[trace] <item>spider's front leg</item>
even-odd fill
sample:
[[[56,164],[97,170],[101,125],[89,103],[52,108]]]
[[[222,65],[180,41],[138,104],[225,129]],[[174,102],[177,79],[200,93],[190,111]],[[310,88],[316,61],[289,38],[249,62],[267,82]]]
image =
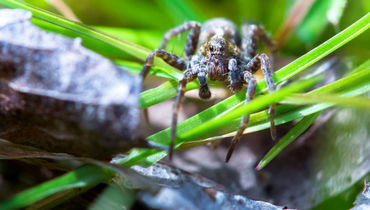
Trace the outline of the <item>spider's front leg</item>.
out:
[[[191,60],[190,64],[188,68],[184,73],[183,78],[179,81],[178,92],[174,105],[172,116],[171,129],[171,140],[169,150],[169,158],[171,161],[174,146],[175,138],[176,140],[177,122],[178,114],[180,110],[183,97],[184,97],[186,86],[187,83],[194,80],[194,79],[198,78],[200,86],[199,92],[199,96],[204,99],[208,99],[211,95],[211,93],[208,87],[206,80],[206,76],[207,66],[202,63],[202,56],[193,56]]]
[[[200,23],[193,21],[185,22],[184,24],[170,30],[165,33],[162,43],[159,49],[153,50],[148,56],[145,63],[143,68],[140,74],[142,76],[142,80],[144,80],[148,73],[152,65],[153,65],[154,57],[159,57],[167,63],[172,66],[180,70],[185,70],[186,66],[184,60],[177,56],[171,53],[166,52],[165,49],[168,43],[169,39],[179,34],[186,32],[187,30],[191,30],[188,36],[185,48],[185,54],[187,61],[190,56],[194,54],[198,43],[200,31]]]
[[[144,80],[153,64],[154,57],[159,57],[167,63],[176,68],[182,70],[186,70],[186,63],[188,63],[191,56],[194,55],[199,38],[200,30],[200,23],[194,21],[190,21],[185,23],[182,25],[168,31],[165,34],[160,48],[153,51],[147,58],[142,70],[140,74]],[[176,136],[177,114],[181,106],[181,102],[186,88],[186,83],[196,78],[198,73],[196,68],[195,71],[190,70],[184,72],[184,78],[179,81],[178,95],[177,95],[175,104],[174,105],[172,121],[171,128],[171,141],[169,149],[169,157],[171,160],[174,144],[174,140]],[[186,31],[190,30],[185,47],[185,51],[186,61],[179,57],[173,54],[166,52],[165,49],[168,43],[169,39],[173,37]],[[207,85],[202,82],[203,86],[203,90],[208,90],[210,97],[210,93]],[[207,91],[203,91],[205,96],[207,95]],[[144,113],[147,117],[147,113],[144,109]],[[200,77],[200,81],[203,76]],[[202,84],[201,87],[202,90]]]
[[[166,49],[168,42],[171,38],[175,36],[183,33],[189,30],[191,30],[190,31],[187,38],[185,49],[185,55],[187,59],[192,55],[194,55],[198,43],[199,37],[201,24],[199,22],[193,21],[188,21],[190,22],[185,22],[184,24],[174,28],[166,32],[163,39],[160,49]]]

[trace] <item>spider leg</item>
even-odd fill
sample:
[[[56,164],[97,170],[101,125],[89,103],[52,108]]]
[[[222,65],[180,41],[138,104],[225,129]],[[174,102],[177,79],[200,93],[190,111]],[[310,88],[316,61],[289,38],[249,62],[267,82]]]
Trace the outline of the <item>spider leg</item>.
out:
[[[271,49],[271,53],[274,54],[276,47],[275,48],[275,43],[268,37],[263,28],[257,25],[253,24],[244,23],[241,28],[242,34],[241,46],[242,56],[241,56],[243,60],[247,63],[257,54],[258,41],[261,40]]]
[[[184,70],[184,78],[179,81],[178,92],[174,105],[172,114],[171,131],[171,141],[169,149],[169,158],[171,161],[172,157],[177,128],[177,120],[179,111],[181,107],[181,103],[184,96],[187,82],[188,82],[192,81],[198,77],[200,85],[200,89],[199,93],[200,97],[207,98],[211,96],[208,86],[206,82],[205,73],[204,71],[207,67],[199,63],[198,59],[201,59],[197,56],[193,56],[189,67],[185,72]]]
[[[230,59],[228,64],[229,74],[230,87],[231,91],[236,92],[237,92],[242,89],[243,85],[243,81],[241,78],[240,71],[239,73],[236,59],[232,58],[233,59]]]
[[[232,141],[232,143],[229,149],[226,157],[225,162],[228,162],[234,150],[236,144],[240,139],[245,129],[247,128],[250,116],[249,114],[245,116],[244,116],[242,120],[241,125],[236,134],[233,138]],[[242,72],[244,73],[244,77],[249,80],[248,87],[246,95],[246,99],[245,103],[246,103],[252,100],[255,94],[256,86],[256,79],[249,73],[251,72]]]
[[[195,53],[196,47],[198,43],[200,31],[200,26],[202,25],[198,22],[194,21],[188,21],[190,22],[185,22],[184,24],[174,28],[166,32],[163,39],[160,49],[166,49],[169,40],[173,37],[189,30],[191,30],[187,38],[187,40],[185,50],[185,54],[186,58],[188,58]]]
[[[177,125],[177,121],[178,115],[181,105],[182,100],[184,95],[187,82],[186,79],[183,79],[179,81],[178,92],[174,105],[173,109],[171,127],[171,140],[169,150],[168,152],[170,161],[172,158],[173,151],[174,147],[174,141],[176,137]]]
[[[269,93],[275,91],[276,87],[275,87],[272,75],[272,66],[271,62],[269,58],[266,54],[261,54],[256,56],[247,64],[247,68],[248,68],[252,69],[257,67],[257,69],[261,68],[265,78]],[[275,105],[276,104],[272,104],[269,108],[270,124],[270,131],[272,139],[275,140],[276,138],[276,130],[274,121]]]
[[[181,70],[185,70],[186,69],[186,65],[184,60],[181,58],[173,54],[161,49],[156,49],[151,52],[147,58],[140,74],[140,75],[142,78],[142,80],[144,80],[148,73],[154,61],[154,57],[158,57],[170,65],[176,68]]]
[[[187,38],[186,46],[185,49],[185,53],[186,59],[187,61],[190,57],[190,56],[194,54],[197,46],[200,32],[200,23],[193,21],[188,21],[190,22],[185,22],[184,24],[177,27],[166,32],[162,41],[162,43],[159,50],[163,50],[164,51],[167,46],[169,39],[188,30],[191,30]],[[142,80],[144,80],[150,68],[153,63],[153,58],[155,55],[152,55],[154,51],[148,57],[146,62],[141,72]],[[147,109],[143,110],[146,122],[149,122],[149,118]],[[162,57],[163,61],[164,60],[171,65],[172,64],[168,62]],[[172,66],[176,67],[178,65],[172,65]],[[185,70],[182,68],[180,68],[180,70]],[[157,55],[157,56],[161,57],[161,55]],[[163,53],[157,53],[160,54],[165,54]],[[178,60],[177,57],[176,60]]]
[[[254,24],[246,24],[246,23],[242,25],[242,36],[241,47],[242,53],[241,58],[243,62],[247,64],[249,71],[253,73],[257,71],[261,67],[270,93],[275,90],[274,83],[272,77],[272,68],[274,60],[275,48],[276,50],[275,44],[267,35],[264,31],[263,28]],[[274,120],[275,104],[273,104],[269,107],[270,123],[271,125],[270,130],[272,139],[275,140],[276,138],[276,130]],[[262,40],[271,50],[271,55],[269,58],[266,54],[256,55],[257,49],[258,40]]]
[[[248,83],[248,87],[246,95],[246,103],[251,100],[252,100],[255,94],[256,86],[256,80],[251,72],[254,72],[260,68],[261,68],[265,77],[269,92],[275,91],[275,88],[272,76],[271,68],[271,64],[267,55],[265,54],[261,54],[255,56],[247,65],[243,67],[242,77],[245,83]],[[249,115],[244,116],[240,127],[233,139],[225,160],[227,162],[228,162],[233,152],[234,148],[236,144],[239,140],[245,129],[247,128],[249,120]],[[274,104],[269,107],[270,122],[271,126],[270,129],[272,138],[275,139],[276,133],[274,121],[274,114],[275,106]],[[231,84],[232,82],[232,76],[231,79]],[[230,76],[231,74],[233,72],[230,72]]]
[[[159,57],[167,63],[172,66],[181,70],[185,70],[186,66],[185,61],[181,58],[175,55],[159,49],[155,49],[157,50],[152,51],[147,58],[140,74],[140,75],[142,79],[142,83],[147,75],[154,61],[154,56]],[[147,123],[149,122],[149,117],[147,108],[143,110],[144,117]]]

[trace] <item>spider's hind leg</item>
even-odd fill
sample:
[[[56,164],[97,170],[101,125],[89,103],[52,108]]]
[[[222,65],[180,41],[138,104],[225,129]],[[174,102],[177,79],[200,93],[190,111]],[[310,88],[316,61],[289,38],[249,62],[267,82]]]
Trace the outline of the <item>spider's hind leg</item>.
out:
[[[253,24],[244,23],[242,26],[241,30],[242,34],[241,46],[242,55],[242,59],[247,63],[257,54],[258,42],[260,40],[262,40],[266,45],[268,47],[271,49],[272,55],[275,51],[275,44],[268,36],[264,31],[263,28],[257,25]]]

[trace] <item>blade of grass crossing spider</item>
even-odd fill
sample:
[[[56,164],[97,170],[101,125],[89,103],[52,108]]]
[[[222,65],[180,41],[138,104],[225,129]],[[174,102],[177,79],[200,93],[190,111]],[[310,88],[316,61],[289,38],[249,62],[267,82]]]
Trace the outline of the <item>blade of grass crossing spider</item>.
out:
[[[319,112],[315,113],[305,117],[298,123],[281,139],[278,142],[265,156],[259,163],[255,169],[260,170],[264,167],[275,157],[287,146],[292,142],[305,131],[314,123],[317,118],[321,113],[322,112]]]
[[[364,70],[348,76],[342,79],[310,92],[316,94],[336,91],[341,90],[340,96],[357,96],[366,93],[370,91],[370,70]],[[313,105],[297,108],[297,106],[287,105],[281,105],[276,108],[278,108],[275,117],[275,122],[277,126],[309,115],[323,110],[332,106],[332,103],[321,103]],[[149,154],[147,149],[133,149],[130,153],[124,160],[120,160],[118,163],[130,166],[137,164],[148,166],[156,162],[166,156],[166,151],[159,151],[151,150]],[[269,128],[268,116],[266,111],[262,111],[251,115],[250,124],[244,133],[248,133],[258,131]],[[226,126],[230,126],[229,130],[225,129],[223,133],[215,133],[215,135],[223,135],[236,130],[240,123],[241,118],[237,118],[231,123],[223,125]],[[165,134],[170,131],[167,129],[155,134],[151,136],[156,143],[156,138],[168,138],[169,134]],[[195,127],[187,124],[186,129],[190,130]],[[184,128],[183,124],[185,121],[178,125],[179,128]],[[285,111],[278,111],[283,109]],[[347,89],[343,89],[344,86]]]
[[[365,97],[352,97],[330,94],[322,94],[318,95],[308,94],[296,94],[289,96],[284,99],[285,102],[296,102],[289,106],[305,105],[323,103],[330,103],[334,106],[354,108],[368,110],[370,110],[370,99]],[[234,133],[230,133],[220,136],[210,137],[207,139],[196,141],[186,142],[180,146],[179,150],[190,148],[197,146],[227,137],[231,137],[235,135],[235,131]],[[268,116],[264,110],[263,112],[259,112],[251,115],[251,122],[255,121],[256,122],[264,122]],[[264,123],[257,126],[249,126],[247,130],[244,133],[244,134],[253,132],[259,130],[264,129],[269,127],[269,123]],[[280,105],[279,108],[283,107],[289,105]],[[364,90],[369,89],[365,87],[361,86]]]
[[[317,83],[321,79],[317,78],[312,79],[303,81],[292,84],[282,88],[275,92],[265,96],[260,96],[251,101],[246,104],[244,104],[236,109],[230,111],[219,116],[212,120],[204,122],[202,125],[196,127],[190,131],[178,135],[178,140],[181,139],[180,143],[181,142],[199,138],[204,138],[203,134],[209,134],[212,130],[216,130],[226,124],[233,122],[233,120],[252,113],[264,108],[281,100],[285,97],[293,93],[300,92],[308,88]],[[150,137],[147,139],[151,139]]]
[[[359,95],[367,92],[370,88],[369,84],[370,80],[370,69],[357,72],[330,84],[312,91],[308,94],[316,94],[337,91],[347,87],[349,95],[352,96]],[[288,108],[287,113],[280,116],[276,115],[275,120],[276,125],[278,125],[294,120],[325,109],[333,105],[332,104],[320,104],[307,107],[308,108],[296,109],[293,105],[293,108],[290,108],[291,112],[290,113]],[[247,133],[262,130],[267,128],[271,125],[266,121],[268,116],[264,111],[256,114],[252,114],[250,120],[250,125],[244,133]],[[164,151],[160,154],[154,153],[154,156],[143,161],[139,159],[135,159],[135,155],[133,155],[128,159],[131,165],[136,163],[137,164],[149,165],[154,163],[167,155]],[[233,128],[233,130],[229,129],[215,129],[218,131],[223,131],[223,133],[213,133],[216,135],[224,135],[237,129],[240,123],[241,118],[235,118],[232,122],[223,124],[223,126]],[[149,137],[148,139],[160,144],[164,144],[162,140],[167,139],[169,142],[169,129],[166,129]],[[177,131],[182,140],[186,141],[182,135],[187,129],[190,132],[195,132],[191,129],[196,129],[200,126],[182,125],[190,119],[178,124],[178,129]],[[189,140],[194,139],[189,133]],[[199,114],[189,119],[197,118]],[[259,123],[255,125],[257,118]],[[148,159],[153,160],[153,162],[148,161]],[[144,151],[140,151],[139,155]],[[354,84],[358,85],[357,88]],[[276,114],[279,114],[278,110]],[[123,164],[125,161],[122,161]]]
[[[297,83],[294,83],[275,92],[269,95],[256,97],[255,99],[246,104],[244,104],[236,109],[222,114],[211,120],[203,120],[203,123],[197,126],[185,127],[181,126],[181,122],[178,126],[177,133],[177,143],[205,137],[207,137],[202,134],[212,135],[212,131],[216,130],[221,127],[230,123],[235,119],[245,115],[259,110],[264,108],[271,104],[275,103],[287,96],[293,93],[299,92],[315,84],[319,80],[316,78],[314,79],[308,80]],[[169,128],[161,132],[153,135],[147,138],[156,143],[163,145],[168,145],[170,137],[170,130]]]
[[[90,187],[96,186],[99,183],[105,182],[113,176],[113,172],[109,170],[97,166],[87,165],[61,176],[57,178],[34,187],[20,193],[7,200],[3,201],[0,205],[0,209],[4,210],[7,209],[16,209],[25,207],[33,203],[43,199],[55,193],[65,190],[77,188],[82,188],[87,189]]]

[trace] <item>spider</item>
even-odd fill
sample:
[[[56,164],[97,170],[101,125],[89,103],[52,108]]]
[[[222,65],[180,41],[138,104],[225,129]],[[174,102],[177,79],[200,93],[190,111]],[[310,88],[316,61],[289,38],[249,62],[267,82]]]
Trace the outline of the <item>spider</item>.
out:
[[[211,97],[211,93],[207,84],[206,78],[223,82],[234,93],[240,91],[246,84],[247,88],[245,104],[254,98],[256,87],[256,80],[253,75],[259,68],[263,72],[269,92],[274,91],[275,88],[272,76],[272,59],[265,54],[257,54],[257,45],[259,40],[262,40],[269,48],[274,49],[274,44],[265,33],[262,27],[254,24],[243,23],[240,35],[235,24],[229,20],[222,18],[215,18],[205,22],[202,26],[199,22],[193,21],[185,22],[184,24],[167,31],[164,36],[161,46],[150,53],[146,60],[141,73],[143,81],[153,64],[154,57],[158,57],[170,65],[180,70],[184,71],[182,79],[179,80],[178,92],[174,106],[172,115],[171,132],[171,142],[169,148],[169,158],[171,159],[176,136],[177,118],[187,83],[198,78],[200,87],[199,90],[199,97],[203,99],[207,99]],[[165,50],[169,40],[173,37],[190,30],[186,43],[184,59],[166,51]],[[241,125],[233,139],[227,154],[225,161],[228,162],[233,152],[235,146],[248,125],[249,115],[245,115],[242,120]],[[269,109],[271,134],[272,138],[275,139],[276,133],[274,123],[274,115],[275,105],[271,105]]]

